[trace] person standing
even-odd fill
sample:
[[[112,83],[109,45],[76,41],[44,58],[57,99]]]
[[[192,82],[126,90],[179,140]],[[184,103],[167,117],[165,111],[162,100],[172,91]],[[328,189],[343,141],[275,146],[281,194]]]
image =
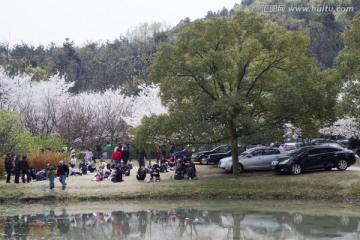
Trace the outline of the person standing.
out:
[[[10,153],[7,153],[7,154],[4,161],[5,168],[7,175],[6,183],[10,183],[11,173],[14,166],[13,163],[13,159]]]
[[[114,153],[112,158],[114,162],[115,168],[118,168],[116,167],[120,168],[121,166],[122,153],[122,147],[123,146],[119,145]]]
[[[76,169],[75,171],[76,161],[77,161],[75,153],[73,154],[72,155],[70,159],[70,166],[69,171],[71,172],[70,175],[71,177],[71,175],[76,176]]]
[[[96,156],[97,154],[96,158],[98,159],[102,159],[102,148],[100,143],[99,142],[96,146]]]
[[[93,155],[92,151],[91,151],[89,147],[85,153],[85,154],[84,158],[87,164],[89,164],[91,162]]]
[[[145,161],[147,157],[147,155],[145,149],[143,149],[139,152],[138,157],[139,167],[144,166],[145,166]]]
[[[66,178],[69,174],[69,168],[67,164],[64,164],[63,160],[59,161],[58,169],[57,171],[60,176],[59,179],[60,183],[61,181],[62,186],[62,190],[65,190],[66,188]]]
[[[106,148],[107,155],[107,159],[112,159],[112,153],[111,155],[112,150],[111,152],[112,148],[111,145],[108,141],[105,148]]]
[[[50,165],[49,164],[47,171],[47,176],[49,180],[49,187],[51,191],[53,191],[55,187],[55,173],[54,168]]]
[[[122,160],[125,165],[127,165],[130,158],[130,154],[127,148],[124,146],[122,152]]]
[[[22,160],[20,164],[22,176],[22,181],[23,183],[28,182],[29,184],[30,180],[30,176],[29,171],[30,167],[28,162],[27,157],[25,154],[22,158]],[[26,175],[26,180],[25,178]]]
[[[14,169],[15,179],[15,183],[19,183],[20,174],[21,168],[21,164],[20,157],[21,156],[17,155],[14,163]]]
[[[159,163],[161,158],[162,150],[161,151],[161,146],[159,146],[156,151],[156,155],[157,163]]]

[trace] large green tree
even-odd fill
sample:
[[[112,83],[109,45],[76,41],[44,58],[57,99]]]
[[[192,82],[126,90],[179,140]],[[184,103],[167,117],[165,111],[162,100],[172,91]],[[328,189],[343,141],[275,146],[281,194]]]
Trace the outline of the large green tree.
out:
[[[231,20],[222,17],[209,20],[198,20],[183,27],[175,44],[163,44],[159,46],[153,63],[149,69],[151,81],[160,83],[161,96],[163,101],[169,108],[170,114],[186,109],[201,115],[203,126],[208,129],[209,124],[216,129],[222,129],[215,132],[222,138],[229,140],[231,144],[234,170],[233,174],[238,174],[237,145],[240,138],[256,134],[274,132],[278,129],[288,120],[298,124],[307,116],[322,122],[325,112],[322,104],[326,99],[321,80],[312,60],[305,55],[308,39],[298,32],[290,32],[273,23],[266,23],[254,13],[238,12]],[[313,124],[313,121],[303,121],[305,125]],[[193,122],[190,117],[186,122]]]
[[[354,17],[350,28],[345,31],[343,36],[344,40],[345,47],[339,54],[336,60],[336,68],[341,78],[344,79],[344,86],[343,90],[342,101],[340,101],[340,108],[342,111],[342,115],[349,117],[353,117],[357,123],[360,129],[360,87],[359,81],[360,77],[360,13],[358,12]]]

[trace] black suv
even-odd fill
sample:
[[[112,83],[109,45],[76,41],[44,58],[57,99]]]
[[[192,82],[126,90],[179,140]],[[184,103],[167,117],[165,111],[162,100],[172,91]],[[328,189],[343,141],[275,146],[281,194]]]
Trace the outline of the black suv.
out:
[[[346,170],[348,166],[352,165],[356,162],[356,158],[354,152],[345,148],[329,146],[323,146],[319,145],[317,146],[309,146],[298,149],[288,155],[288,157],[277,160],[272,162],[272,171],[283,173],[290,173],[294,175],[297,175],[306,170],[316,170],[321,169],[330,170],[335,167],[341,171]]]

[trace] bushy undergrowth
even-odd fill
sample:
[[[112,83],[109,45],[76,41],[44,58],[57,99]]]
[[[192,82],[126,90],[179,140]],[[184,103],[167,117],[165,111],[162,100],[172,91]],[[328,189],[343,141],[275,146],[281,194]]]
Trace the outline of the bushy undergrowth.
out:
[[[49,151],[47,151],[43,153],[40,151],[36,152],[38,153],[28,155],[28,159],[29,161],[30,167],[36,169],[34,170],[39,170],[43,169],[47,167],[47,163],[53,166],[57,166],[58,162],[63,159],[64,163],[68,163],[69,162],[69,158],[68,154]]]

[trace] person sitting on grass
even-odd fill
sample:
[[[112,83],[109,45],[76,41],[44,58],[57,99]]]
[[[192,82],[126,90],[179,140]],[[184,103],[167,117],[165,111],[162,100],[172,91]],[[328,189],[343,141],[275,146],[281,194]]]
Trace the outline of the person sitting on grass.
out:
[[[156,182],[160,181],[160,167],[157,163],[153,165],[150,175],[151,179],[151,181]]]
[[[123,178],[122,172],[119,167],[116,167],[114,171],[112,173],[111,177],[111,181],[114,183],[122,182],[123,181],[122,176]]]
[[[160,170],[162,173],[167,172],[168,172],[168,161],[166,160],[164,156],[161,156],[159,163],[160,163]]]
[[[147,173],[149,173],[150,174],[152,170],[152,168],[149,164],[145,169],[146,169]]]
[[[91,161],[87,163],[88,165],[88,171],[92,173],[96,170],[97,166],[96,164],[96,160],[95,156],[93,156]]]
[[[176,168],[174,178],[176,180],[181,180],[185,178],[186,171],[185,166],[185,165],[182,161],[179,161],[176,166]]]
[[[127,163],[127,165],[131,168],[129,169],[133,169],[133,164],[131,160],[129,159]]]
[[[72,164],[70,164],[69,169],[69,176],[76,176],[76,171],[74,167],[72,167]]]
[[[130,174],[130,170],[131,170],[129,166],[127,164],[123,163],[121,163],[121,170],[124,176],[129,176]]]
[[[46,180],[47,176],[46,171],[47,170],[43,169],[37,172],[36,173],[36,181],[41,181]]]
[[[139,168],[136,175],[137,180],[142,181],[144,181],[146,177],[147,171],[145,167],[143,166],[139,167]]]
[[[169,160],[168,164],[170,168],[170,170],[175,170],[177,161],[176,162],[176,158],[173,156],[171,156]]]
[[[110,168],[110,164],[108,164],[103,160],[102,159],[99,167],[99,171],[101,168],[102,174],[101,172],[102,178],[107,180],[111,173],[110,169],[108,168]]]
[[[79,165],[79,173],[80,171],[82,175],[86,175],[87,173],[87,165],[85,160],[83,160]]]
[[[103,180],[102,172],[102,168],[100,166],[99,170],[96,170],[93,180],[93,181],[97,181],[98,182]]]
[[[190,180],[197,179],[196,175],[196,171],[195,164],[188,160],[188,161],[185,162],[185,171],[188,178],[188,180]]]
[[[35,169],[31,168],[30,169],[28,172],[28,173],[30,177],[30,181],[36,181],[37,180],[36,171]]]

